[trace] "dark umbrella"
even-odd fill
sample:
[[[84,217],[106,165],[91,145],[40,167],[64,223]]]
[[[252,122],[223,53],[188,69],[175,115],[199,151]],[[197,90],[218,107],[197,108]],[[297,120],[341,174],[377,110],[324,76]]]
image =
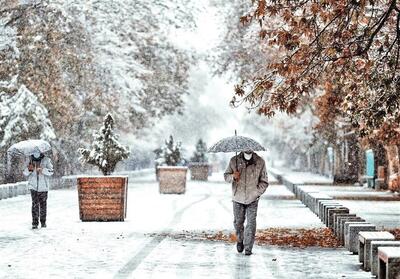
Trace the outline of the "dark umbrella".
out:
[[[215,153],[222,152],[226,153],[231,152],[236,152],[236,156],[237,152],[248,151],[248,150],[255,151],[265,151],[266,149],[260,144],[256,141],[250,138],[241,136],[237,136],[237,132],[235,130],[235,136],[225,138],[219,141],[208,149],[209,154],[210,153]],[[236,158],[236,169],[237,167],[237,157]]]

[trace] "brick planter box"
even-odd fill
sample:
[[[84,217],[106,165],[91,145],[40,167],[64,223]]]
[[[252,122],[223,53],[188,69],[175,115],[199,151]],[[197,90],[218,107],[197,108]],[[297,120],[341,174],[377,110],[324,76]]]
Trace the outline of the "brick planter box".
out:
[[[122,221],[126,218],[127,206],[127,200],[128,178],[127,176],[93,176],[91,177],[78,177],[77,181],[79,201],[79,207],[80,219],[83,221]]]
[[[210,168],[208,164],[200,163],[191,163],[189,167],[191,175],[191,180],[208,181],[209,171]]]
[[[184,167],[161,166],[160,166],[158,167],[159,175],[159,192],[162,194],[184,194],[186,189],[186,179],[188,167]]]

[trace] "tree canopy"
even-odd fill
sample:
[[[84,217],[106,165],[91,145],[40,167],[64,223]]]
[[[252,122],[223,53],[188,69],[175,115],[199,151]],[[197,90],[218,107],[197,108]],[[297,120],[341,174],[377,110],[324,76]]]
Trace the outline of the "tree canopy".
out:
[[[250,77],[245,76],[241,83],[236,86],[232,105],[238,105],[244,102],[261,114],[271,118],[279,110],[293,115],[302,107],[309,104],[311,100],[316,102],[322,126],[325,120],[333,121],[337,120],[346,122],[362,137],[374,135],[374,131],[385,129],[386,133],[397,131],[400,117],[398,92],[400,88],[399,56],[400,52],[400,9],[398,1],[354,0],[335,1],[331,0],[316,1],[304,0],[293,1],[281,0],[256,0],[251,11],[239,18],[243,25],[251,25],[255,23],[259,26],[258,38],[253,44],[261,44],[264,53],[275,53],[262,61],[263,66],[253,70]]]

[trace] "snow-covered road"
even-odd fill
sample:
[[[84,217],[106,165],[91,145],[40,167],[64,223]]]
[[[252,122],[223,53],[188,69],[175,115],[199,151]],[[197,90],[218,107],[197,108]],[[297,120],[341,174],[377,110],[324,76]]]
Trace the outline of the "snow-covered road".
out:
[[[189,181],[185,195],[160,195],[153,176],[142,177],[130,182],[128,198],[128,215],[125,222],[80,222],[78,211],[78,197],[76,189],[53,191],[49,193],[48,208],[48,228],[31,231],[30,196],[22,196],[0,201],[0,278],[162,278],[195,278],[199,277],[232,278],[342,278],[369,278],[369,274],[359,271],[356,256],[348,255],[344,249],[302,249],[256,246],[251,257],[237,254],[233,245],[215,242],[171,239],[160,234],[149,236],[153,233],[192,231],[209,231],[232,230],[232,218],[230,194],[230,186],[223,182],[221,174],[215,176],[207,183]],[[261,201],[259,207],[258,228],[279,227],[302,228],[323,227],[318,219],[282,186],[271,186]]]

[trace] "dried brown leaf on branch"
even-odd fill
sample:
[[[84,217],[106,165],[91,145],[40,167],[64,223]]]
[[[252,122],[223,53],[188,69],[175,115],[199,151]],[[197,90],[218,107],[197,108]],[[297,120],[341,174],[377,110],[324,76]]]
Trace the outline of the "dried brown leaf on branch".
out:
[[[243,36],[243,41],[254,39],[253,44],[258,43],[266,56],[263,64],[259,54],[253,56],[247,53],[237,64],[246,71],[238,75],[248,83],[245,92],[239,91],[235,92],[239,102],[245,96],[245,103],[259,105],[253,108],[269,117],[276,111],[295,113],[307,106],[318,106],[319,93],[332,95],[323,89],[326,82],[333,83],[336,88],[337,100],[334,118],[345,118],[359,136],[370,136],[374,130],[381,128],[382,124],[399,127],[400,115],[400,81],[400,14],[397,0],[374,1],[370,0],[355,1],[351,0],[333,1],[309,1],[261,0],[253,2],[253,13],[248,13],[262,22],[262,26],[255,36]],[[274,86],[260,90],[255,90],[261,77],[269,74]],[[248,71],[253,64],[254,68],[252,72]],[[270,98],[274,94],[282,96]]]

